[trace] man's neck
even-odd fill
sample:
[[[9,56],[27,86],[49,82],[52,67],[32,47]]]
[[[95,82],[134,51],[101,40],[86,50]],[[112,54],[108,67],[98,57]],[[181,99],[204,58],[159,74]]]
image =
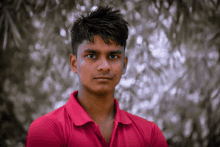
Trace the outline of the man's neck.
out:
[[[115,112],[114,103],[114,92],[101,96],[99,96],[90,92],[88,92],[84,90],[81,91],[80,90],[77,96],[79,101],[79,102],[81,105],[85,110],[93,121],[97,123],[97,124],[102,123],[106,121],[113,121],[114,119]]]

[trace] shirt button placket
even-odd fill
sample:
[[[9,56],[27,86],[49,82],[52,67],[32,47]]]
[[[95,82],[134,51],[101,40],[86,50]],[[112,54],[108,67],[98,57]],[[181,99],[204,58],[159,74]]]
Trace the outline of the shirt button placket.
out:
[[[95,133],[98,137],[100,141],[102,147],[108,147],[108,145],[101,133],[99,129],[99,126],[95,124],[94,127],[94,131]]]

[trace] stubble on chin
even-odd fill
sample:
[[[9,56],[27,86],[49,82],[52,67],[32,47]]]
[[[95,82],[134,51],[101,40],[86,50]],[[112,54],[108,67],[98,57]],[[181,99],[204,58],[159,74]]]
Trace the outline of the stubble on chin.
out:
[[[95,84],[94,87],[91,87],[83,86],[84,90],[89,91],[87,92],[92,93],[98,96],[102,97],[103,95],[103,97],[107,95],[112,92],[110,89],[106,89],[102,87],[98,86],[96,88]]]

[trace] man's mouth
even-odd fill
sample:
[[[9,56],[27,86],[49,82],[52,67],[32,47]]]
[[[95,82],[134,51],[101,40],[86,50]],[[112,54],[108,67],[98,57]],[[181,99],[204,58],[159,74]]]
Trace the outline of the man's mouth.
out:
[[[112,79],[112,77],[108,77],[104,76],[106,77],[95,77],[95,79]]]
[[[102,80],[104,82],[112,80],[112,77],[97,77],[94,79],[101,82]]]

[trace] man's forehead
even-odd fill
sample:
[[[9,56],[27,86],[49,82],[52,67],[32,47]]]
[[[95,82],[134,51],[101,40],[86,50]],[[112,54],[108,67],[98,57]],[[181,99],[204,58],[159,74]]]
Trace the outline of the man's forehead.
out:
[[[104,52],[104,50],[108,52],[115,51],[121,51],[123,54],[124,50],[124,47],[117,44],[100,44],[96,42],[94,42],[94,43],[90,41],[84,40],[81,44],[80,43],[78,47],[79,51],[78,49],[79,52],[83,52],[87,50],[92,50],[101,51],[103,50]]]

